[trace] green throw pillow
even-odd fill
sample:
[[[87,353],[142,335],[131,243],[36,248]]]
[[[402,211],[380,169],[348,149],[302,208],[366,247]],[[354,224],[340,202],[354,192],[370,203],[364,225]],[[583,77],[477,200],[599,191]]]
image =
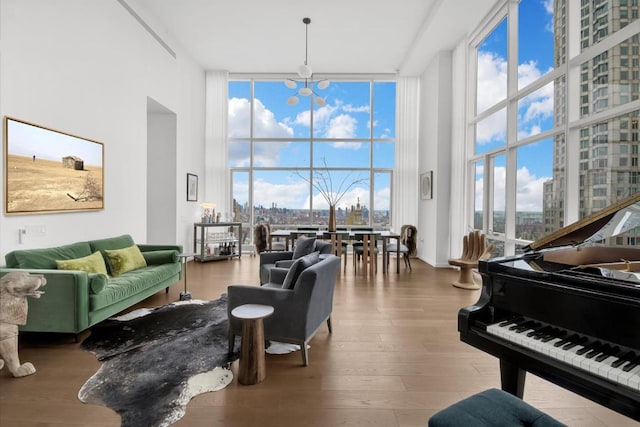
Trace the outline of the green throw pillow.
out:
[[[77,270],[84,271],[88,273],[97,273],[107,275],[107,270],[102,255],[97,251],[88,256],[80,258],[63,260],[55,260],[58,269],[63,270]]]
[[[148,266],[141,252],[137,246],[134,245],[129,247],[121,249],[109,250],[104,251],[110,264],[112,276],[116,277],[119,276],[129,271],[130,271]]]

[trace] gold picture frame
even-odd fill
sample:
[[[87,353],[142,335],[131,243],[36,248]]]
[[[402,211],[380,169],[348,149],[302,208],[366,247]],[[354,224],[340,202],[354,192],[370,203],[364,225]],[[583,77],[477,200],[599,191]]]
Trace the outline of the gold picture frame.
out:
[[[52,129],[12,117],[4,116],[4,192],[5,196],[4,211],[6,215],[41,214],[59,212],[95,211],[104,209],[104,145],[100,142]]]

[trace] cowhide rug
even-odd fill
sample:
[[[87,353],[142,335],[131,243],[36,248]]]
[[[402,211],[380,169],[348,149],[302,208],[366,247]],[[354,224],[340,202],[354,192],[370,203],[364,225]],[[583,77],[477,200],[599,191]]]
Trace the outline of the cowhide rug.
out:
[[[175,303],[154,309],[133,312],[119,318],[108,319],[91,328],[91,335],[81,344],[82,348],[95,354],[102,364],[99,370],[81,388],[77,397],[83,402],[104,405],[114,410],[121,416],[122,426],[168,426],[183,417],[189,400],[194,396],[206,392],[222,389],[232,381],[233,375],[228,366],[238,358],[239,339],[232,355],[227,354],[227,318],[226,297],[208,302],[196,300]]]

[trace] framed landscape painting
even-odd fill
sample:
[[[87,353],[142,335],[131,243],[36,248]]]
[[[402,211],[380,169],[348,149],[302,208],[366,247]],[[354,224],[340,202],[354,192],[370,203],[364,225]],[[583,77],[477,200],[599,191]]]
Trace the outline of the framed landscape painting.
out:
[[[4,116],[5,201],[4,208],[6,215],[34,214],[58,212],[102,210],[104,206],[104,173],[103,169],[104,157],[104,147],[102,143],[11,117]]]

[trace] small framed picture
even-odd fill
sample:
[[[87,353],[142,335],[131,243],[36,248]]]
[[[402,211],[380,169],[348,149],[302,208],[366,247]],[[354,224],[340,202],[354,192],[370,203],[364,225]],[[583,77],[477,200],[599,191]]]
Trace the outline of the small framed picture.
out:
[[[420,175],[420,191],[421,199],[432,199],[432,191],[433,171],[428,171]]]
[[[187,201],[197,201],[198,191],[198,176],[193,174],[187,173]]]

